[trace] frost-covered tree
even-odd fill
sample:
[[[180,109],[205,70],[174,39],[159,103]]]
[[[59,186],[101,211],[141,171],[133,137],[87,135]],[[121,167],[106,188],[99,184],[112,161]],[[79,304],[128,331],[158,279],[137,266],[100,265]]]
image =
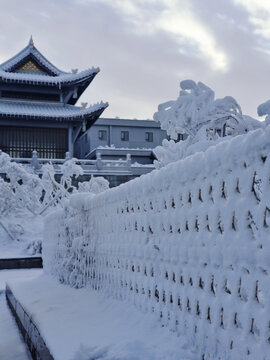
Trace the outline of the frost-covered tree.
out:
[[[28,237],[33,239],[26,246],[29,252],[33,254],[41,250],[41,245],[43,216],[56,207],[64,207],[67,199],[73,194],[79,192],[87,192],[92,194],[96,194],[109,188],[109,182],[105,179],[101,177],[93,178],[79,185],[78,190],[73,184],[73,179],[83,174],[83,168],[76,163],[76,159],[70,159],[66,161],[60,166],[61,178],[60,183],[55,180],[56,175],[53,164],[46,164],[41,168],[41,177],[34,173],[32,169],[12,161],[7,154],[0,152],[0,166],[2,178],[0,176],[0,229],[3,229],[8,237],[13,240],[20,240]],[[38,223],[39,230],[34,228]],[[33,237],[29,234],[33,232]]]
[[[91,181],[80,182],[78,185],[78,192],[88,192],[94,194],[98,194],[108,189],[109,189],[109,181],[102,177],[94,177],[92,176],[90,180]]]
[[[154,115],[154,120],[159,121],[162,129],[166,130],[171,139],[177,139],[178,134],[188,134],[194,138],[202,127],[209,129],[213,127],[218,128],[222,127],[226,121],[230,118],[232,123],[236,123],[234,127],[240,126],[243,121],[241,108],[234,98],[227,96],[222,99],[215,99],[215,94],[213,90],[201,82],[196,83],[192,80],[185,80],[180,82],[180,89],[179,97],[174,101],[169,101],[159,105],[158,110]]]
[[[265,116],[266,114],[265,121],[265,126],[266,126],[270,124],[270,100],[267,101],[261,104],[257,107],[257,112],[259,116]]]
[[[248,132],[249,130],[262,126],[258,121],[242,114],[241,107],[233,97],[227,96],[221,99],[215,99],[215,94],[213,90],[201,82],[196,83],[192,80],[185,80],[180,82],[180,91],[179,96],[176,100],[163,103],[158,106],[158,110],[154,115],[154,120],[159,121],[162,129],[166,131],[168,135],[172,140],[163,140],[162,146],[158,146],[154,151],[158,161],[154,162],[158,169],[172,161],[176,161],[198,151],[205,151],[211,144],[223,141],[223,136],[233,136]],[[187,139],[178,143],[172,141],[177,139],[179,134],[184,134],[188,135]]]
[[[72,158],[64,162],[60,167],[60,171],[62,174],[61,179],[59,184],[55,179],[55,170],[52,164],[45,164],[42,168],[42,182],[44,193],[42,204],[42,208],[40,211],[40,215],[44,212],[49,208],[56,205],[61,205],[64,199],[69,197],[70,194],[77,192],[76,188],[73,184],[73,179],[78,177],[83,174],[83,170],[81,166],[76,163],[76,159]]]
[[[5,174],[6,180],[1,179],[0,184],[0,192],[1,196],[0,207],[0,216],[13,214],[23,209],[33,212],[39,208],[43,189],[41,179],[35,174],[28,171],[20,164],[11,161],[11,159],[6,153],[0,152],[0,165],[1,173]]]
[[[65,164],[61,165],[62,178],[61,176],[61,184],[64,188],[71,189],[71,188],[74,189],[74,187],[72,185],[72,178],[74,177],[76,178],[83,174],[83,170],[81,166],[75,163],[77,159],[73,158],[63,163]]]

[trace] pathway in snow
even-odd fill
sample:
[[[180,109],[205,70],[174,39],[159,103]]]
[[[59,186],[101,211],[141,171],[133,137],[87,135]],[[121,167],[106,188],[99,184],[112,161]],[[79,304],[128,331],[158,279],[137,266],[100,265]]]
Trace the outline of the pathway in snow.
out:
[[[12,315],[8,307],[5,296],[5,293],[2,291],[0,295],[0,360],[27,360],[31,359],[31,357],[27,350],[27,347],[23,341],[23,339],[20,334],[17,327],[15,320]]]
[[[12,279],[24,279],[33,277],[37,275],[42,270],[37,269],[33,270],[1,270],[0,273],[0,360],[27,360],[32,359],[30,355],[19,331],[16,323],[9,309],[6,301],[4,289],[5,289],[5,281]]]
[[[33,279],[8,281],[11,291],[37,326],[43,338],[55,360],[81,360],[85,359],[116,360],[198,360],[198,354],[189,349],[186,339],[177,336],[166,328],[162,328],[160,324],[152,313],[148,314],[137,310],[134,306],[125,301],[121,301],[108,297],[103,293],[87,288],[75,289],[61,284],[47,275],[43,274]]]

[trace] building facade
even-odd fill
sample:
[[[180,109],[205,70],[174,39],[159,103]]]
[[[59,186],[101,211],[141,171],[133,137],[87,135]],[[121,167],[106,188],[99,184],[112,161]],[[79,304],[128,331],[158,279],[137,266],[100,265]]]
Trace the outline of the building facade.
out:
[[[163,139],[167,136],[165,131],[160,129],[160,127],[158,123],[152,120],[136,120],[112,118],[99,118],[78,140],[75,149],[75,156],[79,158],[96,159],[97,153],[101,154],[102,158],[116,160],[130,153],[132,163],[137,162],[143,164],[148,164],[153,163],[154,155],[152,151],[156,146],[161,145]]]
[[[88,107],[75,105],[81,95],[90,84],[99,71],[98,67],[79,72],[75,71],[68,73],[58,69],[47,60],[36,48],[31,37],[28,45],[12,58],[0,65],[0,149],[15,158],[29,158],[34,150],[38,152],[39,157],[49,159],[64,158],[67,151],[74,155],[74,148],[77,138],[90,127],[97,120],[108,104],[102,103]]]
[[[76,70],[65,72],[59,69],[45,58],[35,46],[31,37],[27,46],[14,56],[0,65],[0,149],[8,154],[16,161],[28,162],[34,164],[37,172],[40,168],[39,164],[45,160],[55,163],[74,156],[90,166],[85,170],[87,174],[99,174],[105,176],[126,176],[127,180],[152,170],[154,157],[152,149],[161,144],[163,139],[166,138],[166,132],[161,130],[159,124],[150,120],[136,120],[104,118],[99,118],[109,104],[103,102],[87,107],[85,103],[78,107],[77,103],[80,97],[99,72],[99,68],[92,68],[80,72]],[[120,183],[114,179],[114,185]]]

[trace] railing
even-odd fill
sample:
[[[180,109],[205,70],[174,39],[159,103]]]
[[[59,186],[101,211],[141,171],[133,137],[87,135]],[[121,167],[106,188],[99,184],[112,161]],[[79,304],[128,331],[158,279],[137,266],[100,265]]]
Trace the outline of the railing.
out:
[[[8,305],[11,310],[23,337],[28,347],[33,359],[46,360],[54,360],[52,356],[37,327],[33,321],[32,317],[27,313],[18,300],[14,296],[12,291],[8,285],[6,285],[6,297]]]
[[[270,126],[263,131],[259,130],[225,141],[203,153],[199,153],[101,194],[87,198],[85,194],[73,196],[64,210],[54,214],[47,219],[45,240],[43,246],[43,258],[45,270],[63,282],[74,287],[90,286],[110,296],[131,302],[144,312],[155,313],[163,326],[167,326],[174,332],[186,338],[190,345],[196,349],[199,359],[245,359],[268,360],[270,351],[270,157]]]
[[[149,172],[154,169],[154,165],[149,164],[147,165],[132,164],[130,154],[127,154],[125,160],[109,160],[103,159],[100,153],[97,153],[97,160],[92,160],[80,159],[76,160],[76,164],[80,165],[83,169],[85,175],[93,174],[104,175],[141,175]],[[66,155],[65,159],[48,159],[38,158],[38,155],[36,151],[32,151],[32,158],[12,158],[12,161],[26,165],[30,166],[34,169],[37,174],[41,173],[41,169],[43,164],[49,163],[53,164],[56,173],[61,174],[61,165],[68,160],[71,159],[69,151]]]

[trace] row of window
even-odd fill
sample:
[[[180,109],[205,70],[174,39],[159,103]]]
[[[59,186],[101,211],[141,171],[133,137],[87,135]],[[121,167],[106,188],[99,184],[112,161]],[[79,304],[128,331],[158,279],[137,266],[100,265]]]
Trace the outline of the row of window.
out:
[[[107,140],[107,130],[99,130],[98,132],[98,136],[99,140]],[[121,141],[129,141],[129,131],[121,131]],[[145,141],[152,142],[153,142],[153,133],[151,132],[145,132]]]

